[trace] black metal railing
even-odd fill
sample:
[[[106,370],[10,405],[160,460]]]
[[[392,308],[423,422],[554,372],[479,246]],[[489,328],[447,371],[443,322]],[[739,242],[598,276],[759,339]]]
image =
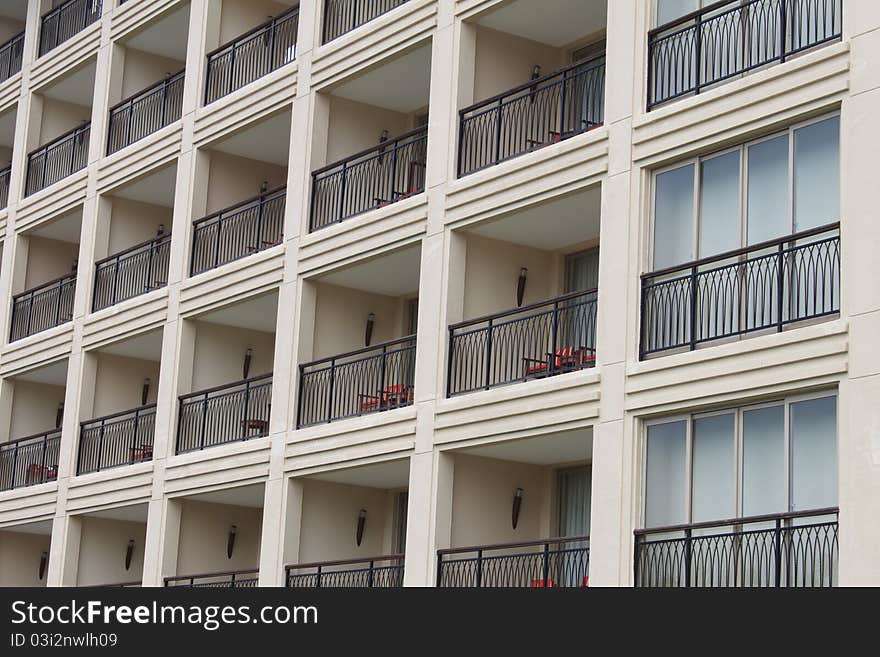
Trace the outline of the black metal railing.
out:
[[[153,459],[153,443],[155,427],[156,404],[149,404],[134,409],[101,417],[81,423],[78,457],[77,474],[82,474],[100,471],[109,468],[149,461]]]
[[[116,582],[108,584],[90,585],[95,588],[140,588],[143,586],[142,581],[129,581],[127,582]]]
[[[11,162],[10,164],[1,169],[0,170],[0,209],[6,208],[8,202],[10,186],[11,166]]]
[[[24,39],[24,31],[4,43],[0,45],[0,82],[6,81],[21,70]]]
[[[526,542],[447,549],[437,551],[437,587],[493,587],[497,588],[530,587],[534,588],[587,587],[589,580],[589,536],[575,536]]]
[[[838,547],[838,508],[828,508],[810,511],[779,514],[639,530],[635,531],[634,582],[637,587],[829,587],[837,585]]]
[[[238,37],[234,40],[209,53],[207,57],[205,104],[212,102],[250,83],[296,59],[297,34],[299,17],[299,7],[297,6]]]
[[[179,400],[179,419],[177,437],[176,454],[199,450],[214,446],[268,435],[271,405],[272,373],[181,396]]]
[[[185,75],[185,71],[180,71],[118,103],[109,110],[109,119],[107,153],[109,155],[173,123],[181,118]]]
[[[93,311],[101,310],[117,303],[166,286],[169,266],[171,235],[168,233],[129,248],[114,255],[96,262],[93,302]]]
[[[595,366],[597,298],[597,290],[572,293],[527,306],[454,324],[449,327],[449,346],[447,388],[447,396],[451,396],[559,374],[583,369]]]
[[[840,253],[839,222],[651,273],[642,275],[641,321],[642,325],[640,348],[642,358],[656,353],[680,349],[695,349],[699,344],[770,330],[780,331],[793,323],[830,316],[840,312]]]
[[[312,192],[310,232],[344,221],[349,218],[421,193],[425,190],[426,172],[427,128],[421,127],[315,171],[312,175]]]
[[[286,586],[294,588],[398,588],[403,586],[404,555],[396,554],[363,559],[339,560],[291,565],[285,566]]]
[[[785,61],[787,57],[840,38],[842,23],[842,0],[727,0],[715,3],[650,31],[648,35],[648,110],[662,103],[684,96],[698,94],[706,88],[721,83],[768,64]]]
[[[412,405],[414,397],[414,381],[416,346],[416,335],[407,337],[359,350],[300,365],[300,377],[297,427],[304,427]]]
[[[579,63],[552,74],[537,79],[461,110],[459,120],[458,175],[463,176],[580,134],[604,124],[605,57],[597,60]]]
[[[0,444],[0,490],[7,490],[52,481],[57,478],[61,429],[57,428],[50,431]]]
[[[195,275],[280,244],[283,239],[284,217],[286,201],[286,187],[280,187],[229,207],[194,222],[191,264],[191,275]]]
[[[327,43],[347,33],[404,4],[408,0],[324,0],[323,29],[323,38],[322,43]]]
[[[259,573],[258,569],[249,570],[233,571],[192,575],[168,577],[164,578],[164,586],[169,587],[210,588],[254,588],[258,586]]]
[[[88,158],[90,131],[90,124],[87,123],[62,135],[29,154],[26,187],[25,195],[30,195],[47,187],[82,169],[86,166]]]
[[[12,316],[10,335],[10,341],[15,341],[70,321],[72,317],[76,283],[76,274],[68,274],[13,297]]]
[[[102,11],[102,0],[68,0],[42,16],[41,20],[39,46],[39,56],[44,55],[100,19]]]

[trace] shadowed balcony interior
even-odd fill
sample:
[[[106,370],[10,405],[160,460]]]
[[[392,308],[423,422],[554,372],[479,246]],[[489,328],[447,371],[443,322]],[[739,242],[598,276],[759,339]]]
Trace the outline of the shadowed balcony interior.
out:
[[[148,511],[146,503],[114,507],[98,511],[72,516],[72,547],[74,567],[68,573],[68,584],[83,587],[139,587],[142,581],[145,551]]]
[[[177,574],[164,578],[165,587],[250,588],[257,586],[263,516],[264,484],[255,484],[246,486],[221,489],[171,500],[174,530],[179,532],[177,551],[170,570]]]
[[[297,542],[291,538],[284,544],[285,586],[296,588],[394,588],[403,586],[403,575],[408,501],[409,459],[396,459],[353,468],[330,470],[302,478],[301,524]]]
[[[82,206],[43,223],[36,228],[18,235],[15,253],[11,326],[9,340],[15,341],[45,330],[70,322],[72,318],[78,266],[79,246],[82,221]]]
[[[590,3],[587,7],[577,0],[552,0],[536,3],[531,0],[514,0],[463,24],[463,40],[474,54],[461,62],[464,83],[459,92],[458,176],[463,176],[535,150],[546,147],[596,128],[604,123],[606,2]]]
[[[250,440],[268,435],[272,394],[272,377],[278,297],[276,291],[226,306],[185,321],[184,338],[180,368],[186,375],[180,381],[176,447],[176,453],[201,450],[226,443]]]
[[[358,28],[406,3],[409,0],[317,0],[323,4],[322,43],[327,43]]]
[[[77,35],[91,25],[100,20],[103,9],[103,3],[111,0],[51,0],[48,5],[51,9],[42,14],[40,19],[38,40],[39,44],[38,56],[43,56]]]
[[[0,490],[7,490],[54,481],[58,477],[61,431],[66,390],[68,364],[66,359],[1,380],[2,391],[11,409],[9,423],[0,427]]]
[[[154,330],[101,347],[84,355],[82,384],[83,396],[81,400],[76,474],[84,474],[129,465],[151,461],[153,457],[157,393],[159,382],[162,340],[162,330]]]
[[[304,282],[304,309],[301,322],[300,361],[297,426],[303,427],[405,407],[414,403],[415,366],[421,248],[414,245]]]
[[[422,193],[426,185],[428,111],[431,63],[431,44],[429,40],[416,45],[403,54],[363,73],[346,79],[327,93],[318,94],[317,100],[312,161],[312,188],[309,230],[315,231]]]
[[[70,70],[47,86],[39,89],[32,95],[29,130],[27,136],[27,169],[24,195],[28,196],[46,188],[85,168],[89,157],[90,131],[96,71],[96,58],[92,57],[76,69]]]
[[[537,435],[527,439],[507,441],[449,452],[446,457],[453,460],[451,547],[438,550],[437,587],[530,587],[534,588],[585,587],[589,586],[589,548],[593,439],[592,428],[571,431]]]
[[[202,184],[196,192],[190,266],[192,276],[279,245],[283,240],[291,119],[291,112],[287,110],[253,123],[229,137],[197,151],[197,175]]]
[[[299,0],[276,2],[269,0],[222,0],[215,5],[220,20],[213,22],[206,37],[207,56],[204,101],[207,105],[235,91],[296,60],[299,22]]]
[[[168,278],[175,186],[177,172],[176,165],[172,164],[115,189],[99,197],[97,231],[95,246],[95,266],[91,305],[93,312],[167,286]]]
[[[113,44],[106,153],[112,154],[180,119],[182,111],[187,40],[190,7],[188,3],[147,24],[148,26]]]
[[[24,34],[27,17],[27,0],[7,0],[0,8],[0,83],[14,76],[21,70],[24,45]]]
[[[598,186],[552,202],[532,206],[493,221],[477,223],[456,233],[453,267],[463,271],[463,305],[455,311],[462,319],[450,325],[447,394],[451,396],[593,367],[596,363],[596,334],[601,192]]]
[[[0,545],[4,546],[0,553],[0,587],[45,587],[47,583],[47,572],[52,530],[52,520],[13,525],[0,529]]]
[[[7,207],[10,195],[10,180],[13,149],[15,137],[16,107],[14,104],[11,108],[4,112],[0,112],[0,211]]]

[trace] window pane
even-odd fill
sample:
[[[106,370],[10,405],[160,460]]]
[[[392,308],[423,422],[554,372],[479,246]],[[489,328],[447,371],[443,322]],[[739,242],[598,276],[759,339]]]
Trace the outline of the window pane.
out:
[[[695,419],[694,425],[692,513],[692,521],[696,522],[727,519],[734,517],[736,512],[735,497],[735,415],[729,414]]]
[[[787,134],[779,137],[752,145],[748,149],[748,243],[753,244],[783,236],[791,232],[788,205],[789,192],[788,185],[789,148]]]
[[[794,403],[790,405],[791,477],[791,511],[799,511],[836,506],[837,502],[836,402],[836,396]]]
[[[693,192],[694,176],[693,164],[659,174],[655,178],[656,189],[653,264],[655,270],[683,263],[694,259],[693,238],[694,212]]]
[[[582,253],[571,255],[566,258],[566,293],[598,289],[599,249],[593,249]]]
[[[700,224],[700,238],[699,257],[705,257],[740,247],[740,155],[737,151],[702,161],[701,172]]]
[[[743,471],[742,476],[743,516],[752,516],[786,512],[785,488],[784,405],[771,407],[752,410],[743,412]]]
[[[657,25],[661,25],[687,14],[697,9],[699,4],[698,0],[657,0]]]
[[[836,117],[796,130],[794,134],[794,173],[795,225],[797,231],[803,230],[838,221],[840,217],[839,200],[840,179],[839,166],[839,118]]]
[[[686,496],[686,420],[672,423],[653,425],[648,428],[647,457],[646,510],[646,527],[656,527],[684,523],[687,519],[685,510]]]

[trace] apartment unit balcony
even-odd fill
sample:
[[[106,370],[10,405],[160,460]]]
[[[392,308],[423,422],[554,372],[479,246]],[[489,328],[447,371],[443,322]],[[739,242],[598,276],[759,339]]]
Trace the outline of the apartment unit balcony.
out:
[[[301,530],[296,544],[285,544],[285,556],[296,555],[298,561],[285,567],[285,586],[293,588],[395,588],[403,586],[404,560],[408,506],[409,459],[398,459],[352,468],[336,469],[302,478],[302,503]]]
[[[109,468],[152,460],[153,456],[153,438],[155,427],[156,404],[149,404],[126,411],[100,417],[81,423],[80,432],[77,474],[96,472]]]
[[[437,587],[472,587],[581,588],[589,585],[589,538],[591,499],[592,430],[588,428],[573,431],[541,434],[522,440],[491,442],[476,447],[455,450],[448,453],[452,460],[452,514],[451,547],[438,550],[436,580]]]
[[[673,100],[693,95],[740,77],[760,68],[783,62],[803,52],[840,39],[842,32],[842,0],[822,0],[818,2],[805,2],[801,0],[756,0],[689,3],[702,7],[683,16],[677,16],[684,4],[660,1],[659,5],[658,26],[648,32],[648,110]]]
[[[274,8],[284,6],[275,2],[265,3],[268,11],[274,13],[269,20],[239,35],[207,54],[206,84],[204,96],[205,106],[241,88],[296,59],[299,21],[299,5],[278,11]],[[222,13],[234,4],[233,0],[225,0],[221,9],[221,21],[225,21]]]
[[[45,587],[47,582],[47,572],[52,530],[52,520],[7,526],[0,530],[0,542],[3,546],[3,550],[0,554],[0,587]]]
[[[536,4],[519,0],[480,16],[476,22],[465,26],[474,40],[475,56],[472,87],[460,95],[457,172],[461,177],[584,133],[603,124],[605,87],[604,31],[606,20],[606,6],[603,1],[590,9],[572,13],[567,5],[554,12],[556,2]]]
[[[329,93],[319,95],[319,112],[315,130],[316,154],[324,147],[324,158],[313,171],[309,231],[313,232],[424,193],[426,183],[428,107],[431,61],[430,44],[420,44],[409,51],[367,72],[346,80]]]
[[[8,203],[11,169],[11,163],[0,169],[0,210],[5,209]]]
[[[114,105],[109,111],[109,132],[107,148],[107,155],[112,154],[133,143],[180,119],[182,108],[184,77],[185,71],[180,71]]]
[[[100,310],[119,302],[162,287],[167,286],[171,234],[161,234],[156,237],[126,249],[111,256],[96,262],[93,304],[93,311]]]
[[[147,526],[148,504],[138,504],[112,507],[83,514],[72,515],[69,520],[78,536],[67,549],[73,553],[71,561],[73,567],[65,572],[65,584],[81,587],[132,588],[142,586]]]
[[[25,196],[30,195],[52,185],[85,168],[87,162],[90,136],[90,121],[63,134],[46,144],[28,154],[27,159],[27,178]]]
[[[0,113],[0,211],[7,207],[10,197],[10,189],[13,149],[15,141],[15,132],[17,109],[15,105]]]
[[[11,78],[21,71],[24,41],[24,35],[27,18],[27,2],[6,2],[4,7],[0,8],[0,84]]]
[[[54,481],[58,475],[58,461],[61,433],[61,429],[52,430],[0,444],[0,491]]]
[[[24,32],[21,32],[4,43],[0,44],[0,82],[8,80],[21,70],[24,39]]]
[[[42,15],[40,22],[39,47],[38,55],[42,56],[53,50],[101,18],[103,0],[54,0],[54,9]]]
[[[404,4],[408,0],[323,0],[322,43],[327,43],[355,29]]]

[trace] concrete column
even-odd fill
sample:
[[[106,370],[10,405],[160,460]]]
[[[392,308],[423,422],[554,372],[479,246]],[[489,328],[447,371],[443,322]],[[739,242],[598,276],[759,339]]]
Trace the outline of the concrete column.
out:
[[[417,451],[410,460],[405,568],[404,586],[434,586],[436,582],[436,550],[451,546],[453,480],[454,476],[454,458],[449,452]]]
[[[176,575],[182,507],[180,500],[158,497],[154,491],[154,496],[149,503],[144,562],[143,586],[164,586],[164,577]]]

